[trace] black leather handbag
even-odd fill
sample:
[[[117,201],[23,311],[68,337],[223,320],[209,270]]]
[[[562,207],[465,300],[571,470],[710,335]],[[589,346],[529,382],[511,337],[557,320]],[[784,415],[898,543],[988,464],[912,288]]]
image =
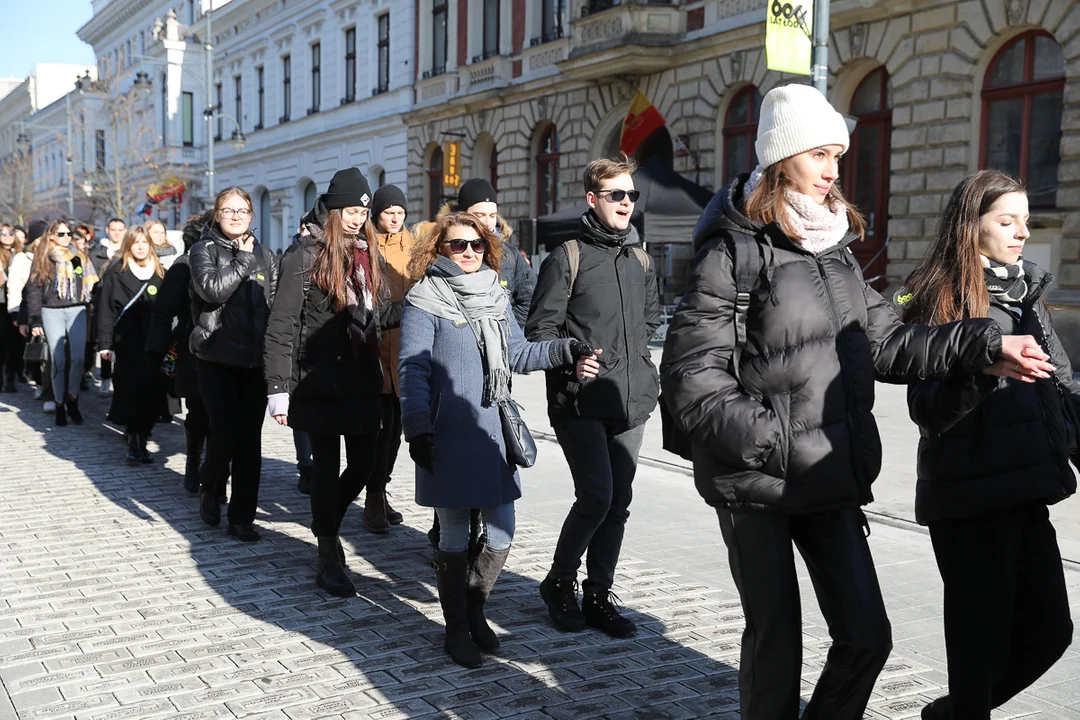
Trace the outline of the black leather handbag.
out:
[[[499,405],[500,416],[502,425],[508,462],[522,468],[528,468],[533,466],[536,460],[537,452],[536,444],[521,415],[521,408],[514,400],[509,398]]]
[[[42,335],[32,336],[27,343],[24,350],[24,362],[28,364],[39,364],[48,361],[48,346],[46,342],[46,338]]]

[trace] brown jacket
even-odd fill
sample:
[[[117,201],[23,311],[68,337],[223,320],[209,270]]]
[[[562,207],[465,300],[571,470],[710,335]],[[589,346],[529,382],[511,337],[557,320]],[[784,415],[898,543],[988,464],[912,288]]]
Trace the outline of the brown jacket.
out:
[[[376,233],[378,247],[385,261],[385,279],[389,285],[392,302],[401,302],[413,282],[408,278],[407,269],[414,240],[408,229],[403,227],[401,231],[395,234]],[[390,372],[384,374],[383,394],[398,394],[398,362],[400,342],[400,331],[396,328],[383,332],[380,342],[380,353],[384,369],[389,366]]]

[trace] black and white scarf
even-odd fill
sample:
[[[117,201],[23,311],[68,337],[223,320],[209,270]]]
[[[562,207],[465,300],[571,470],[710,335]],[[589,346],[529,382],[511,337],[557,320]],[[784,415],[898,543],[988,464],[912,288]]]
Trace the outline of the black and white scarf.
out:
[[[1017,262],[1012,264],[1001,264],[983,255],[979,255],[984,269],[984,277],[990,295],[1003,304],[1012,305],[1018,305],[1027,297],[1028,285],[1022,259],[1018,258]]]

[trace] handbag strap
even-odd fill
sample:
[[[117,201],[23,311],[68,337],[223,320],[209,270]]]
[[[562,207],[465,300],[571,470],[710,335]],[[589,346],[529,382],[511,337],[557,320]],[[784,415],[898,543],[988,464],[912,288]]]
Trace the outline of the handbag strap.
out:
[[[122,309],[115,320],[114,325],[118,324],[124,315],[134,304],[140,297],[149,285],[150,281],[149,280],[144,283],[137,292]]]

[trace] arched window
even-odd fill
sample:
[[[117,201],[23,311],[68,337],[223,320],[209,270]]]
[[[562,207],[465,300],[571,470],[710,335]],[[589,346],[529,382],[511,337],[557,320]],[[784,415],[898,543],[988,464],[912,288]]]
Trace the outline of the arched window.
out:
[[[428,215],[430,220],[434,220],[442,203],[443,197],[443,152],[441,146],[436,146],[432,152],[427,171],[428,183]]]
[[[989,66],[982,91],[982,139],[980,167],[997,169],[1013,174],[1027,184],[1030,207],[1053,207],[1056,203],[1065,75],[1065,61],[1061,48],[1049,34],[1038,30],[1023,34],[1000,50]]]
[[[258,234],[263,242],[269,243],[270,237],[270,230],[272,222],[271,211],[271,196],[269,190],[265,189],[260,193],[258,210],[259,214],[258,219]]]
[[[752,172],[757,163],[754,147],[760,110],[763,98],[756,86],[746,86],[738,92],[726,111],[723,132],[724,182],[738,174]]]
[[[376,179],[376,189],[383,187],[386,183],[386,175],[385,170],[380,168],[376,174],[375,181]]]
[[[497,147],[492,145],[489,163],[489,179],[493,188],[498,192],[498,151]]]
[[[891,137],[892,105],[888,72],[883,66],[872,72],[860,83],[853,96],[849,113],[857,118],[856,128],[851,137],[849,149],[841,160],[840,185],[847,199],[855,203],[868,223],[866,241],[851,246],[868,282],[876,289],[881,290],[885,286],[886,254],[883,250],[887,235]]]
[[[556,127],[552,124],[547,126],[540,135],[536,158],[537,216],[542,216],[556,212],[558,208],[558,174],[560,157],[558,136]]]
[[[305,187],[304,192],[304,211],[305,213],[313,208],[318,194],[316,184],[310,180]]]
[[[478,136],[473,150],[472,177],[478,177],[489,181],[494,189],[498,190],[498,151],[493,137],[488,132],[483,132]]]

